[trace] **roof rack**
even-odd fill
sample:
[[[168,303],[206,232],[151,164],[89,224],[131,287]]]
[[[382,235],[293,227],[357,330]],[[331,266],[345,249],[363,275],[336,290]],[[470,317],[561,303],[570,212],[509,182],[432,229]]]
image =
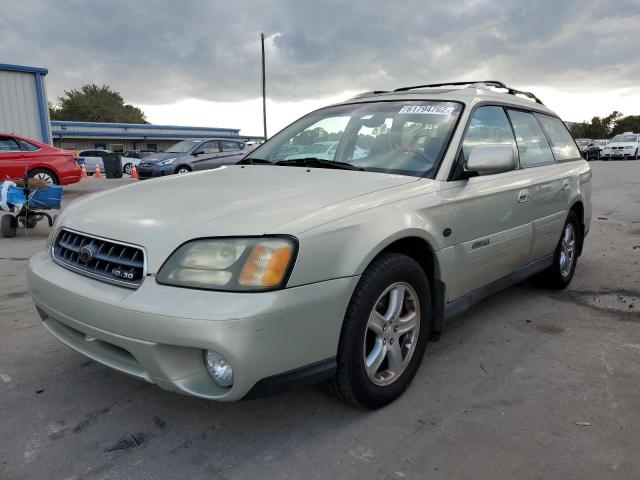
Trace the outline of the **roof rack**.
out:
[[[395,89],[394,92],[401,92],[415,89],[443,87],[448,86],[468,86],[476,84],[483,84],[489,87],[499,88],[507,90],[507,93],[513,95],[520,95],[528,97],[537,103],[543,105],[542,101],[532,93],[511,88],[507,86],[502,82],[493,80],[486,80],[484,81],[475,81],[451,82],[431,84],[403,87]]]

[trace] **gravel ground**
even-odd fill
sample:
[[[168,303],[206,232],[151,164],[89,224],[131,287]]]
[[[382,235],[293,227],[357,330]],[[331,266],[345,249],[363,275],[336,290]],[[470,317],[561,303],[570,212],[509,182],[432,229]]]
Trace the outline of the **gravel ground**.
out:
[[[364,412],[339,404],[316,386],[263,399],[220,404],[168,393],[92,362],[53,339],[41,326],[27,290],[25,270],[28,257],[45,245],[48,229],[44,224],[13,239],[0,240],[0,479],[179,479],[315,478],[544,479],[640,479],[640,161],[630,162],[593,162],[594,210],[592,228],[572,284],[564,292],[549,292],[528,281],[491,297],[448,324],[441,341],[429,345],[425,359],[410,389],[396,402],[376,412]],[[65,189],[66,200],[128,181],[87,180]]]

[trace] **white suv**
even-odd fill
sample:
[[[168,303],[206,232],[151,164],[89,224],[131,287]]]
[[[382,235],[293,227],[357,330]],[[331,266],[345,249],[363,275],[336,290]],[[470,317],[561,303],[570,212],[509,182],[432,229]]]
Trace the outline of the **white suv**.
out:
[[[617,135],[602,149],[601,158],[604,160],[618,158],[623,158],[638,159],[638,155],[640,154],[640,134],[629,132],[625,132],[625,133]]]
[[[366,94],[310,113],[272,137],[236,165],[121,187],[79,200],[64,210],[52,232],[49,251],[36,254],[29,262],[29,284],[44,326],[59,340],[94,360],[168,390],[225,402],[270,393],[285,386],[325,380],[340,398],[359,406],[375,409],[397,398],[410,383],[419,366],[429,339],[438,339],[446,321],[491,293],[539,273],[549,288],[564,288],[571,281],[591,219],[591,171],[562,121],[533,95],[512,89],[497,81],[465,84],[429,85]],[[336,141],[334,156],[318,158],[303,146]]]

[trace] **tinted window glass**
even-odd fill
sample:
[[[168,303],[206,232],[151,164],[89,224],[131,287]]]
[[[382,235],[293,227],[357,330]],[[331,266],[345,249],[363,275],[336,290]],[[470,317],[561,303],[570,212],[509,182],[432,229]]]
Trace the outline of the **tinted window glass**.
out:
[[[0,137],[0,151],[17,151],[21,150],[18,144],[14,139],[7,137]]]
[[[223,151],[235,151],[240,150],[240,146],[237,142],[225,141],[221,141],[220,144],[222,148]]]
[[[197,150],[198,153],[211,154],[220,152],[219,151],[218,142],[216,141],[210,141],[205,143],[200,147]]]
[[[580,153],[573,140],[566,126],[560,119],[546,115],[536,114],[537,117],[550,140],[553,153],[557,161],[581,158]]]
[[[509,110],[509,114],[515,134],[520,160],[520,165],[524,167],[545,164],[554,163],[554,158],[548,142],[538,122],[532,113],[513,110]]]
[[[16,139],[20,146],[23,151],[35,151],[39,149],[40,148],[35,145],[30,143],[19,139]]]
[[[480,107],[474,112],[465,136],[462,150],[465,162],[469,158],[469,154],[473,148],[480,145],[505,144],[515,146],[516,144],[513,133],[507,117],[502,107],[494,106]]]

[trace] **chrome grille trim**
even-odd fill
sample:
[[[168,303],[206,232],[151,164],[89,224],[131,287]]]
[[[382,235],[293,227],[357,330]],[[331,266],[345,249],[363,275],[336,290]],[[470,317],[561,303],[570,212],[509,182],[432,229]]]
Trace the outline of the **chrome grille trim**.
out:
[[[51,249],[52,258],[59,265],[75,272],[92,278],[124,287],[137,289],[142,283],[147,274],[147,256],[145,248],[137,245],[96,236],[66,228],[61,228],[57,233]],[[93,258],[87,262],[80,260],[79,252],[82,247],[88,247],[92,250]],[[134,275],[134,280],[114,277],[112,273],[113,269],[119,269]]]

